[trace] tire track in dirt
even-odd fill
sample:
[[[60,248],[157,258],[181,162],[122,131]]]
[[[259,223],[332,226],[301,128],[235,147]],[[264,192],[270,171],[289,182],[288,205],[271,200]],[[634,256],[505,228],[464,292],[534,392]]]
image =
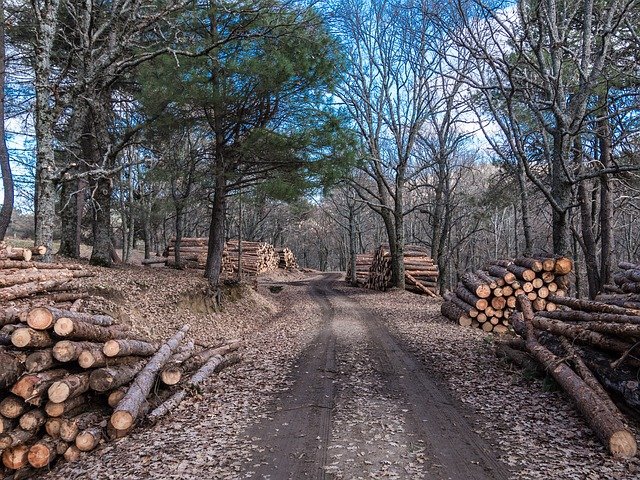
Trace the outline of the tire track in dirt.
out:
[[[254,456],[250,478],[288,479],[313,478],[321,479],[364,478],[387,476],[394,478],[419,478],[465,480],[497,480],[510,477],[507,467],[497,460],[498,455],[475,432],[466,417],[468,413],[457,404],[389,330],[387,326],[364,306],[346,294],[332,287],[341,279],[341,274],[329,274],[311,282],[308,291],[312,300],[320,305],[323,319],[322,327],[316,338],[300,357],[296,369],[291,373],[292,388],[276,400],[276,407],[269,419],[258,424],[251,433],[262,453]],[[419,468],[415,468],[416,453],[411,449],[417,444],[425,447]],[[339,420],[331,424],[334,401]],[[336,360],[341,371],[335,372]]]
[[[308,291],[311,298],[319,305],[322,318],[322,329],[297,362],[291,375],[292,388],[276,400],[273,410],[266,421],[260,423],[250,433],[251,437],[262,442],[257,454],[253,456],[250,475],[254,478],[286,479],[323,478],[323,467],[326,462],[327,450],[331,429],[331,412],[333,408],[336,340],[331,324],[335,312],[327,297],[326,291],[318,286],[326,281],[322,279],[310,282]]]

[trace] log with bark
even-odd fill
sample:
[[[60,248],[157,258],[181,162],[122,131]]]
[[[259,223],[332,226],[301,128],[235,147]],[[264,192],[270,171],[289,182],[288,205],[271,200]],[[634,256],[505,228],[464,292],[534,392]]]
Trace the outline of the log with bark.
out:
[[[149,361],[136,377],[124,398],[120,401],[111,417],[109,421],[115,430],[120,431],[128,431],[133,425],[141,411],[141,408],[153,386],[156,374],[158,373],[177,348],[189,329],[189,325],[185,325],[178,332],[159,348],[157,352]]]
[[[534,313],[529,300],[522,294],[518,298],[522,312],[518,312],[512,317],[515,331],[525,339],[527,350],[542,364],[574,402],[596,434],[614,457],[623,458],[631,458],[636,455],[637,449],[635,437],[631,432],[620,420],[620,412],[612,412],[609,405],[604,405],[597,395],[585,382],[582,378],[548,349],[538,342],[535,330]]]

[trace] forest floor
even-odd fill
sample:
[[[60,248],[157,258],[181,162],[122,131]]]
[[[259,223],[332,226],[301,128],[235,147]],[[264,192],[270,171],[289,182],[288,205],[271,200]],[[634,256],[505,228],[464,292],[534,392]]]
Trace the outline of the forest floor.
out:
[[[212,378],[200,394],[192,397],[154,426],[140,425],[129,437],[105,444],[71,465],[60,462],[41,478],[54,479],[291,479],[314,478],[337,479],[377,478],[482,479],[639,479],[640,460],[613,461],[563,394],[537,379],[530,379],[496,359],[491,350],[491,337],[477,329],[462,328],[440,317],[438,300],[399,291],[380,292],[348,287],[340,274],[282,273],[261,278],[256,291],[246,286],[228,289],[225,310],[215,314],[202,296],[206,284],[197,274],[160,268],[123,267],[114,269],[96,269],[97,276],[86,280],[98,306],[147,336],[163,339],[186,321],[192,325],[191,337],[204,345],[240,337],[244,340],[243,361]]]

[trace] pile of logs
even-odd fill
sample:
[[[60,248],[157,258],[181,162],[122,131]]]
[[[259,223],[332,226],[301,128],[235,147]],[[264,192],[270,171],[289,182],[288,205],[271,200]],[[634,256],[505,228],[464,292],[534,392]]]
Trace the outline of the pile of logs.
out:
[[[284,248],[280,248],[276,250],[279,257],[279,261],[278,268],[283,269],[289,270],[293,270],[298,269],[298,266],[296,258],[293,252],[289,248],[285,247]]]
[[[416,245],[404,245],[405,289],[420,294],[426,294],[435,297],[437,288],[438,268],[429,256],[426,248]],[[391,254],[388,245],[383,244],[378,247],[373,255],[369,271],[369,276],[364,285],[368,288],[385,291],[391,286],[392,275]]]
[[[223,254],[221,270],[223,276],[233,276],[237,274],[240,249],[242,249],[242,270],[244,275],[253,276],[272,271],[281,268],[293,269],[297,267],[297,263],[292,251],[287,248],[276,250],[271,244],[260,242],[242,241],[240,246],[238,240],[231,240],[225,243]],[[208,238],[182,238],[180,249],[180,258],[183,268],[205,269],[208,247]],[[168,266],[176,267],[175,252],[175,238],[166,250],[166,258],[161,257],[142,261],[145,264],[164,263]]]
[[[356,254],[355,267],[356,284],[359,286],[364,286],[367,284],[369,277],[369,273],[374,257],[373,253],[363,253],[361,254]],[[351,264],[349,263],[347,267],[346,278],[348,281],[351,277]]]
[[[20,472],[21,478],[31,478],[33,469],[46,467],[59,458],[76,461],[83,453],[95,449],[101,441],[124,436],[141,420],[156,420],[180,403],[194,387],[220,368],[240,360],[237,355],[224,356],[240,347],[237,341],[219,347],[196,350],[194,342],[184,340],[190,327],[184,326],[162,345],[137,336],[107,315],[79,311],[87,292],[64,292],[65,298],[56,293],[41,297],[9,297],[15,300],[11,307],[5,302],[0,310],[0,443],[3,468]],[[67,282],[83,270],[79,267],[48,264],[50,268],[23,261],[1,260],[3,267],[0,271],[0,283],[13,282],[16,275],[33,276],[41,272],[55,272],[57,282]],[[31,282],[40,285],[50,281],[39,278]],[[31,288],[28,295],[44,291]],[[14,286],[8,286],[0,289],[5,293]],[[66,276],[61,276],[61,272],[71,272]]]
[[[273,245],[261,242],[252,242],[243,240],[241,244],[242,252],[242,268],[243,274],[253,276],[272,271],[278,269],[280,262],[280,258]],[[239,242],[236,240],[231,240],[226,243],[226,249],[227,255],[223,257],[223,271],[230,270],[234,274],[238,271],[238,259],[240,252]]]
[[[567,275],[572,271],[573,265],[571,260],[565,257],[540,257],[532,258],[518,258],[510,260],[495,260],[482,269],[464,273],[454,291],[445,294],[445,300],[441,307],[441,314],[463,326],[480,327],[486,332],[507,333],[510,325],[509,319],[516,308],[516,297],[523,293],[532,303],[534,311],[554,312],[557,308],[558,300],[566,296],[568,285]]]
[[[8,246],[4,241],[0,243],[0,260],[11,260],[30,261],[33,255],[44,255],[47,250],[45,246],[41,246],[30,248]]]
[[[602,293],[597,297],[604,299],[617,302],[616,304],[623,306],[627,304],[631,305],[631,308],[640,308],[640,264],[636,264],[628,262],[622,262],[618,264],[620,271],[614,274],[613,278],[615,285],[605,285]]]
[[[416,245],[405,245],[404,250],[405,284],[405,289],[418,294],[426,294],[435,297],[437,288],[438,268],[429,256],[426,248]],[[385,291],[390,288],[392,280],[391,254],[388,245],[382,244],[372,253],[356,254],[356,285],[372,289]],[[346,275],[347,280],[351,279],[350,266],[348,264]]]
[[[558,297],[555,301],[559,308],[554,311],[534,311],[532,302],[524,292],[517,296],[519,311],[514,313],[511,318],[514,330],[521,338],[506,338],[496,343],[496,354],[521,366],[540,365],[550,374],[573,401],[598,437],[613,456],[621,458],[630,458],[636,455],[636,438],[626,425],[626,420],[617,405],[624,402],[626,411],[638,414],[640,410],[640,390],[637,385],[640,372],[640,357],[637,352],[640,341],[640,311],[605,302]]]

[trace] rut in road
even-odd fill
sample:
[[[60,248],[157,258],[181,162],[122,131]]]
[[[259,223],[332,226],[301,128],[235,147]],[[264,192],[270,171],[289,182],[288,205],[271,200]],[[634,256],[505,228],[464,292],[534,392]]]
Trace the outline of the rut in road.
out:
[[[464,410],[438,385],[420,363],[389,331],[384,323],[355,300],[331,287],[342,278],[339,274],[328,274],[308,284],[309,297],[319,305],[322,316],[322,326],[314,340],[300,356],[290,377],[292,387],[276,399],[272,412],[248,433],[254,439],[255,453],[246,471],[251,478],[288,479],[314,478],[340,479],[375,478],[380,477],[476,480],[509,478],[509,471],[497,458],[496,451],[475,434]]]

